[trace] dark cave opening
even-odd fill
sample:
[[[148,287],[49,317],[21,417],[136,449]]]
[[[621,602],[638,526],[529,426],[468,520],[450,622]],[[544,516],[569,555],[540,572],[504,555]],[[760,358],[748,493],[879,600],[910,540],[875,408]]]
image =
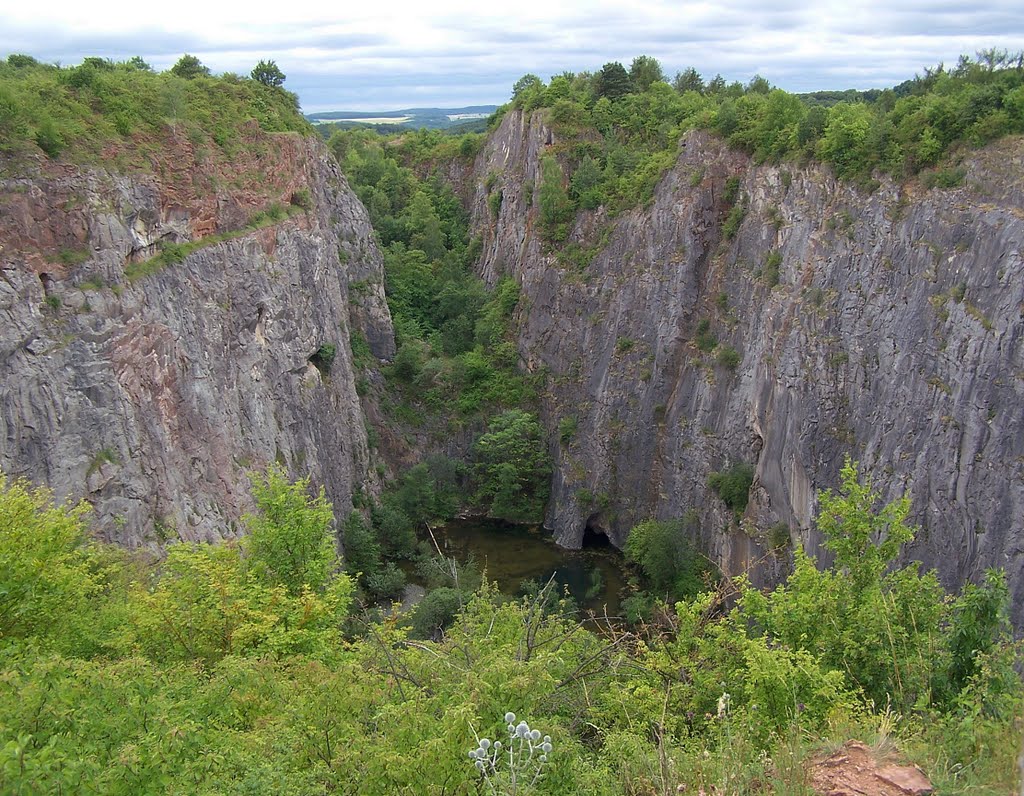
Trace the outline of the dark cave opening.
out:
[[[596,524],[596,517],[591,517],[586,523],[581,543],[581,549],[611,549],[613,546],[605,531]]]

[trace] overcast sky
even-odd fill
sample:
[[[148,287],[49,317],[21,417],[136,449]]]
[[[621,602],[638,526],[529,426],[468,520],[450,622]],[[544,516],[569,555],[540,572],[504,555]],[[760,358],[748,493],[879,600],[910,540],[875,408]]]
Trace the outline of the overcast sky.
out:
[[[121,60],[138,54],[159,70],[169,68],[185,51],[197,56],[215,72],[231,71],[247,74],[258,59],[272,58],[287,75],[286,87],[299,95],[304,111],[393,109],[418,106],[450,107],[505,102],[516,79],[528,71],[546,79],[563,71],[596,70],[610,60],[628,64],[638,53],[658,57],[669,76],[692,64],[708,79],[716,73],[745,83],[756,72],[789,91],[891,86],[941,61],[954,65],[959,54],[991,47],[1024,49],[1024,15],[1020,0],[966,0],[841,2],[805,0],[726,0],[715,2],[636,0],[629,4],[602,0],[514,0],[506,3],[469,0],[287,2],[179,0],[173,3],[115,0],[33,3],[5,0],[0,8],[0,57],[14,51],[70,66],[89,54]]]

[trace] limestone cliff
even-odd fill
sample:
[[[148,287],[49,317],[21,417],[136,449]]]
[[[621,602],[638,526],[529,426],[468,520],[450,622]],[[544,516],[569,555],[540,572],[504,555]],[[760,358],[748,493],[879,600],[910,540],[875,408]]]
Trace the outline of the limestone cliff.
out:
[[[990,566],[1006,567],[1011,579],[1017,625],[1024,621],[1024,264],[1024,145],[1012,138],[966,158],[964,186],[949,191],[886,183],[870,194],[838,181],[822,166],[760,166],[699,131],[686,136],[676,166],[660,181],[652,202],[609,221],[600,210],[578,216],[570,240],[599,247],[589,267],[561,267],[537,234],[537,196],[524,195],[524,187],[540,186],[539,157],[556,139],[539,112],[530,117],[510,111],[478,157],[472,207],[474,223],[485,239],[481,273],[490,282],[507,273],[522,285],[518,348],[527,367],[550,373],[542,410],[553,433],[561,418],[576,417],[576,433],[552,446],[557,465],[546,523],[563,546],[578,547],[589,524],[620,544],[636,520],[699,512],[705,548],[730,575],[754,564],[761,578],[777,574],[786,559],[768,540],[785,541],[785,531],[812,552],[821,552],[813,526],[817,490],[834,487],[845,455],[861,461],[888,499],[908,493],[920,531],[910,552],[952,587]],[[743,461],[756,468],[750,503],[740,523],[708,487],[708,476]],[[743,221],[729,240],[722,230],[731,208],[724,195],[729,177],[738,178]],[[504,197],[496,220],[489,215],[485,182],[494,173]]]
[[[365,211],[320,142],[293,134],[267,135],[253,125],[244,131],[236,156],[216,158],[196,142],[173,135],[123,171],[55,164],[45,160],[4,166],[0,200],[0,470],[52,487],[59,497],[84,498],[94,505],[97,524],[106,538],[135,547],[174,538],[210,540],[235,533],[239,516],[252,507],[247,472],[275,460],[323,485],[339,516],[350,510],[353,489],[371,481],[365,421],[355,389],[349,335],[358,331],[378,357],[390,357],[394,343],[383,288],[382,264]],[[182,261],[146,268],[161,243],[190,244]]]

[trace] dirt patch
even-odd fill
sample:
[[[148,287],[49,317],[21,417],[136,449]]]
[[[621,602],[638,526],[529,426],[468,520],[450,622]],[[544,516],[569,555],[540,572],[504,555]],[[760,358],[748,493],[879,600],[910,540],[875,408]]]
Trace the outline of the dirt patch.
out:
[[[933,786],[921,770],[915,766],[899,765],[879,757],[871,748],[858,741],[848,741],[837,751],[825,758],[816,760],[808,769],[808,779],[815,792],[827,796],[924,796],[933,792]]]

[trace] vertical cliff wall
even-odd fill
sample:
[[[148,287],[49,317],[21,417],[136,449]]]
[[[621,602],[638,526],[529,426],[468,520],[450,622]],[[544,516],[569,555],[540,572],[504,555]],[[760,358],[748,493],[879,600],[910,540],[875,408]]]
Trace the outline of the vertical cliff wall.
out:
[[[526,367],[550,374],[542,411],[552,432],[563,417],[576,418],[576,433],[552,449],[558,463],[546,522],[562,545],[579,546],[588,525],[621,545],[632,524],[647,517],[677,517],[695,509],[701,520],[703,546],[730,575],[756,563],[759,575],[769,578],[784,566],[785,536],[820,554],[813,523],[817,490],[834,487],[845,455],[860,461],[887,499],[908,493],[920,532],[908,554],[937,569],[950,588],[994,565],[1010,572],[1017,624],[1024,620],[1024,339],[1024,145],[1012,138],[966,158],[964,187],[942,191],[886,183],[869,195],[837,180],[821,166],[758,166],[704,133],[688,134],[675,167],[663,177],[650,204],[608,220],[600,210],[579,216],[569,241],[599,246],[588,267],[561,266],[537,234],[537,197],[523,191],[540,183],[539,156],[558,140],[541,115],[509,112],[478,158],[472,207],[475,226],[485,238],[481,274],[491,282],[508,273],[522,285],[519,348]],[[708,476],[737,462],[755,466],[751,500],[741,523],[708,488]],[[738,178],[743,222],[730,240],[722,232],[731,207],[723,196],[730,177]],[[489,215],[485,182],[488,174],[498,174],[503,198],[496,221]]]
[[[383,292],[382,264],[365,211],[318,140],[261,133],[253,124],[233,158],[213,158],[192,141],[170,135],[143,167],[122,172],[38,162],[6,167],[0,195],[0,470],[53,488],[59,497],[84,498],[94,505],[97,524],[107,538],[133,547],[171,539],[208,540],[235,533],[240,516],[252,506],[247,472],[278,460],[295,475],[311,474],[342,516],[350,510],[353,488],[366,483],[372,488],[365,423],[354,385],[349,334],[363,335],[376,357],[389,358],[395,345]],[[178,252],[187,256],[154,269],[143,267],[165,243],[203,243]]]

